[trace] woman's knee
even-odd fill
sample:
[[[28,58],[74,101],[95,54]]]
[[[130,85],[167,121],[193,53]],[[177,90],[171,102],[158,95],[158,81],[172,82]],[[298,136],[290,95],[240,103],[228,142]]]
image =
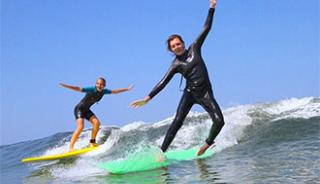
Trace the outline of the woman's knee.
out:
[[[98,120],[94,122],[95,127],[96,126],[100,126],[100,121]]]
[[[100,126],[100,122],[98,118],[94,117],[92,117],[91,119],[90,117],[90,122],[91,122],[93,126]]]
[[[77,121],[77,129],[82,131],[84,127],[84,123],[83,119],[79,119],[81,118],[77,119],[76,123]]]
[[[222,114],[215,113],[214,115],[214,119],[213,120],[216,125],[217,123],[217,126],[223,127],[225,123],[224,120],[224,119]]]

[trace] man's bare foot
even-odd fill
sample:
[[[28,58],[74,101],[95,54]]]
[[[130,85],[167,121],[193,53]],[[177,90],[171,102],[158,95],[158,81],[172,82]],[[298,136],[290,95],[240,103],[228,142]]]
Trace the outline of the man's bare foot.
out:
[[[198,150],[197,155],[198,156],[200,156],[205,153],[205,151],[211,146],[206,143]]]
[[[75,151],[74,148],[69,148],[68,152],[72,152]]]

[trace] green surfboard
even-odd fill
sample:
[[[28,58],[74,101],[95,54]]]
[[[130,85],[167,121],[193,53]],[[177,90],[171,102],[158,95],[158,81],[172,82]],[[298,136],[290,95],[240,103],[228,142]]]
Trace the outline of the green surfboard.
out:
[[[197,156],[198,147],[194,147],[186,150],[178,150],[168,151],[164,153],[158,148],[151,148],[143,152],[138,152],[128,155],[126,158],[119,160],[107,162],[103,162],[99,164],[99,167],[111,173],[116,174],[123,174],[133,172],[138,172],[150,170],[163,167],[182,161],[192,160],[196,159],[205,158],[210,156],[214,154],[213,149],[208,149],[202,156]]]

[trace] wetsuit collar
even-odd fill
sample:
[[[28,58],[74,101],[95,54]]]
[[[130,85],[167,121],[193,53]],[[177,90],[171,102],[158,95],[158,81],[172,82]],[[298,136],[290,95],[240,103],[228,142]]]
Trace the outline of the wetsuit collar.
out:
[[[188,56],[188,51],[186,48],[184,52],[182,55],[176,56],[179,60],[185,60]]]

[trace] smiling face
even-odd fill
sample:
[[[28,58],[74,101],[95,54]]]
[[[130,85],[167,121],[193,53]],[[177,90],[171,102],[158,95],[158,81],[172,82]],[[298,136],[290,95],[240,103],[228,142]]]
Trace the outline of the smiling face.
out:
[[[179,38],[175,38],[169,42],[170,48],[170,49],[175,55],[179,56],[183,54],[185,50],[184,44]]]
[[[97,79],[96,83],[96,87],[97,91],[101,92],[101,90],[102,92],[105,86],[106,86],[106,82],[104,78],[101,78]]]

